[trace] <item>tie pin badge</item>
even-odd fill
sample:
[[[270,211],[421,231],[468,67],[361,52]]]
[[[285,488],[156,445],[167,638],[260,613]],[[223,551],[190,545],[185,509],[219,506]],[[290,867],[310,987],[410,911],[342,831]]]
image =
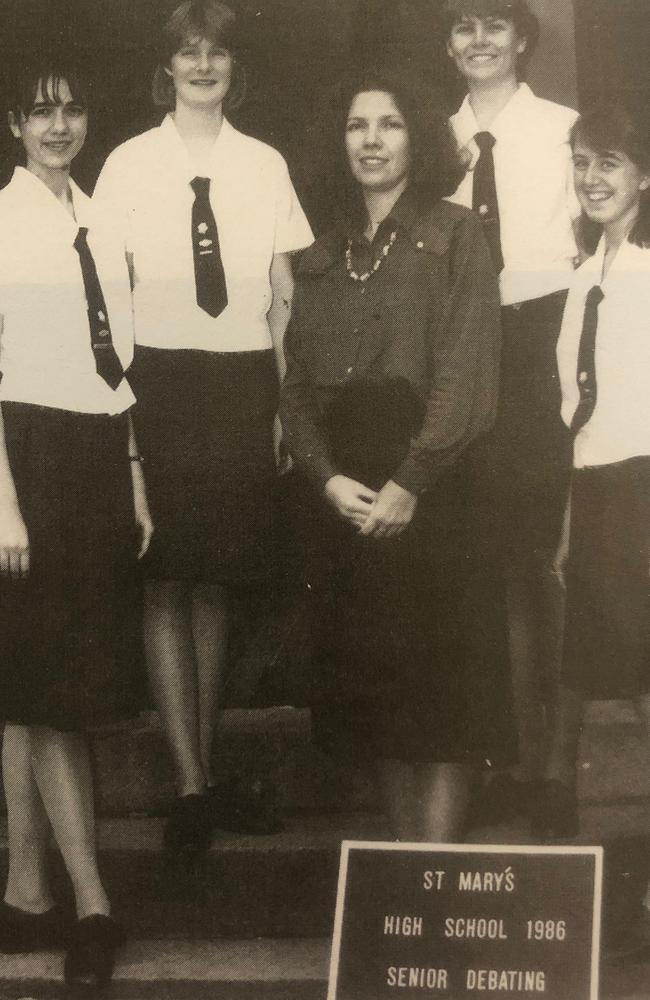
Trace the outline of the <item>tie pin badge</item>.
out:
[[[208,231],[208,227],[207,223],[203,222],[202,222],[198,224],[197,229],[200,234],[204,234]]]

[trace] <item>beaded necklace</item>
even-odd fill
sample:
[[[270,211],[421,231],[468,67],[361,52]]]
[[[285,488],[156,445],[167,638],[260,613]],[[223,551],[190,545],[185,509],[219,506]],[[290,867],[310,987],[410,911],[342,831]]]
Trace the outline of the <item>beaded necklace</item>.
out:
[[[359,274],[353,269],[352,260],[352,248],[353,242],[351,238],[348,239],[345,255],[347,273],[352,280],[363,284],[377,272],[390,251],[397,238],[397,231],[392,231],[388,241],[383,247],[378,257],[374,262],[371,268],[366,272]]]

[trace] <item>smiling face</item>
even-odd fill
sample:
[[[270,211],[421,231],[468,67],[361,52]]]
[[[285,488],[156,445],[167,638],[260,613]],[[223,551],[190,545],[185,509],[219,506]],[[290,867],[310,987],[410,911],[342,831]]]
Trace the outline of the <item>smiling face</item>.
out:
[[[623,233],[627,234],[633,226],[639,213],[641,193],[650,187],[650,175],[633,162],[625,153],[619,150],[597,151],[591,148],[584,142],[578,140],[573,149],[574,180],[577,196],[584,211],[591,220],[603,226],[606,231]]]
[[[352,175],[366,190],[381,192],[401,192],[407,185],[410,162],[410,140],[405,120],[392,95],[383,91],[359,92],[353,99],[347,116],[345,139],[346,150]]]
[[[447,45],[447,52],[454,60],[459,71],[470,87],[486,83],[513,82],[517,80],[517,67],[518,59],[526,49],[526,39],[518,36],[514,23],[506,18],[494,16],[481,17],[472,15],[462,16],[452,27]]]
[[[26,168],[46,182],[55,172],[68,171],[74,158],[83,146],[87,130],[87,109],[73,99],[67,80],[60,79],[56,88],[51,78],[44,82],[40,81],[36,91],[33,106],[27,113],[9,114],[9,124],[13,135],[22,141],[26,154]]]
[[[228,50],[216,43],[204,38],[189,38],[172,57],[166,71],[173,81],[177,104],[180,103],[189,108],[217,108],[221,105],[230,87],[233,63],[232,56]]]

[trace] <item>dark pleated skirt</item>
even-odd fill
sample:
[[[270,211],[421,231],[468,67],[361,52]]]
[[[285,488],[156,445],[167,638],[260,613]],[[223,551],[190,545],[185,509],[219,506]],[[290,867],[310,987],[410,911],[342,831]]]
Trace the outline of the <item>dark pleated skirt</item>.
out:
[[[271,350],[229,354],[192,350],[167,350],[137,347],[130,378],[137,400],[134,416],[139,449],[144,457],[149,500],[156,531],[145,564],[145,573],[154,578],[179,579],[244,587],[266,581],[272,571],[275,553],[273,503],[275,472],[272,432],[277,405],[278,384],[274,354]]]
[[[580,469],[574,473],[572,489],[570,549],[566,575],[567,587],[567,607],[564,649],[563,682],[567,687],[583,692],[588,698],[632,698],[650,690],[650,457],[640,457],[609,465]]]
[[[65,731],[76,731],[134,715],[142,708],[145,691],[141,631],[141,587],[128,453],[126,416],[89,415],[18,403],[1,403],[10,464],[30,544],[30,574],[25,580],[0,579],[0,718],[7,723],[45,725]]]
[[[476,755],[494,760],[511,760],[514,752],[510,690],[506,670],[505,606],[500,573],[472,544],[468,464],[462,461],[442,475],[434,487],[420,498],[414,520],[406,533],[393,540],[366,539],[338,518],[305,480],[295,486],[303,497],[302,540],[317,652],[312,696],[314,734],[318,743],[330,753],[375,759],[381,757],[416,762],[464,761]],[[422,416],[418,405],[403,387],[353,387],[338,393],[329,414],[329,435],[338,469],[377,489],[398,465]]]

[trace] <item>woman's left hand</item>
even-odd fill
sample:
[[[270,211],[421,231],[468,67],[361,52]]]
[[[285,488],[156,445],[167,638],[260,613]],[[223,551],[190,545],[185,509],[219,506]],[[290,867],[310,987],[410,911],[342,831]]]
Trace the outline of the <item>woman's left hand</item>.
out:
[[[377,538],[391,538],[400,535],[411,524],[417,505],[417,497],[390,479],[379,492],[364,525],[360,530],[360,534]]]
[[[138,532],[139,544],[138,559],[142,559],[149,547],[154,530],[154,526],[150,513],[143,474],[141,464],[132,462],[132,477],[135,520]]]

